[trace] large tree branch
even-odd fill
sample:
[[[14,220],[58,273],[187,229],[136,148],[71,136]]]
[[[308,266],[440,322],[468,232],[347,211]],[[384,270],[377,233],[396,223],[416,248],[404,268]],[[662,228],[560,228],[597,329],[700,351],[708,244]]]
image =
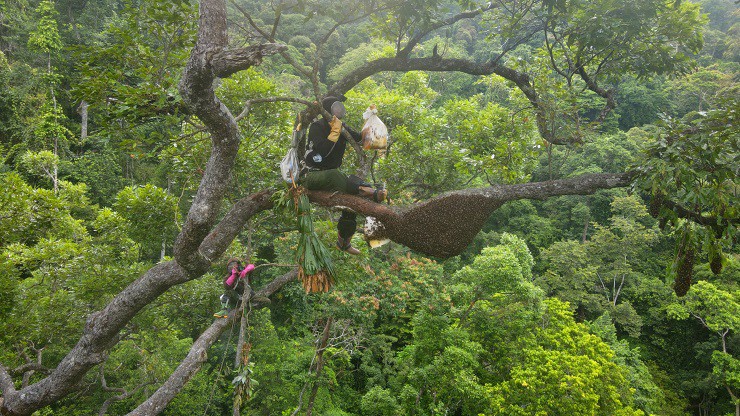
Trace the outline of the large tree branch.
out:
[[[396,210],[386,205],[373,203],[366,199],[351,195],[317,191],[307,192],[311,201],[324,206],[337,206],[346,207],[366,216],[375,218],[380,224],[376,224],[372,230],[366,230],[366,237],[373,239],[382,239],[386,238],[428,255],[445,258],[459,254],[469,245],[493,212],[506,202],[521,199],[545,199],[553,196],[590,194],[600,190],[630,185],[633,176],[630,172],[619,174],[589,174],[567,179],[511,185],[498,185],[485,188],[471,189],[449,192],[403,210]]]
[[[210,327],[205,330],[193,344],[188,354],[168,379],[153,395],[131,412],[128,416],[158,415],[182,389],[187,382],[199,371],[202,365],[207,359],[207,351],[219,338],[224,331],[231,326],[240,315],[241,308],[230,314],[228,319],[217,319]],[[296,279],[297,275],[297,268],[275,279],[263,288],[257,292],[257,296],[269,297],[288,283]],[[255,303],[252,308],[265,306],[263,304]]]
[[[15,386],[12,378],[7,369],[0,363],[0,390],[3,396],[7,398],[16,394]],[[2,410],[3,403],[3,399],[0,397],[0,410]]]
[[[614,90],[606,90],[600,87],[593,78],[590,77],[583,65],[577,64],[576,71],[586,84],[589,90],[597,94],[606,100],[606,102],[599,116],[598,121],[602,122],[606,117],[616,106],[616,102],[614,98]]]
[[[330,87],[328,95],[339,95],[345,93],[365,79],[375,74],[386,71],[399,72],[407,72],[413,70],[419,70],[437,72],[453,71],[466,73],[472,75],[486,75],[497,74],[515,83],[530,100],[536,99],[536,93],[528,76],[525,74],[499,64],[495,61],[480,63],[463,59],[446,59],[438,57],[415,58],[407,59],[397,57],[389,58],[381,58],[368,62],[350,73]]]
[[[580,139],[568,137],[558,137],[548,127],[548,120],[535,88],[529,75],[500,64],[498,59],[482,63],[464,59],[445,59],[438,56],[431,57],[406,59],[402,57],[382,58],[368,62],[350,73],[330,87],[328,95],[338,96],[345,93],[365,79],[378,73],[387,71],[396,72],[405,72],[413,70],[436,72],[461,72],[478,76],[496,74],[514,83],[527,98],[535,110],[538,129],[543,138],[554,144],[569,144]]]
[[[198,39],[183,73],[179,88],[184,102],[204,124],[211,134],[212,145],[211,152],[204,174],[182,229],[174,245],[174,258],[190,275],[197,276],[206,271],[210,264],[209,260],[198,251],[200,244],[214,225],[230,180],[230,175],[239,145],[239,138],[236,120],[225,105],[216,97],[213,85],[214,77],[220,75],[229,75],[235,71],[260,63],[263,55],[275,53],[281,50],[283,46],[273,44],[256,46],[235,51],[224,51],[228,41],[226,33],[226,6],[224,0],[210,0],[200,2],[200,13]]]
[[[718,239],[727,228],[727,224],[732,224],[737,225],[740,221],[737,219],[733,219],[725,220],[724,224],[718,217],[712,216],[706,216],[694,211],[688,209],[673,201],[663,198],[660,202],[661,204],[672,211],[678,217],[690,220],[696,223],[711,228],[714,232]]]

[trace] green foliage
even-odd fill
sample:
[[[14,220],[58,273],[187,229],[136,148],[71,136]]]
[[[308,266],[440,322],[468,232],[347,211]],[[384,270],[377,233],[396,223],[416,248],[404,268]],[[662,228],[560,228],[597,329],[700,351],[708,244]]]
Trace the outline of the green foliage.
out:
[[[95,203],[102,206],[110,206],[114,202],[116,194],[120,191],[123,186],[124,182],[122,175],[122,169],[115,153],[110,148],[99,152],[87,152],[80,156],[67,161],[60,166],[60,177],[64,178],[70,181],[96,185],[88,187],[89,195],[90,199]]]
[[[398,414],[399,408],[397,401],[390,391],[379,386],[375,386],[368,391],[362,398],[361,405],[362,414],[370,416],[380,416],[394,414]]]
[[[466,168],[458,167],[468,174],[475,174],[477,168],[485,172],[487,179],[499,183],[516,183],[526,181],[534,167],[536,147],[534,126],[527,113],[515,112],[495,104],[489,104],[484,108],[479,110],[478,96],[468,100],[460,100],[450,101],[445,104],[446,118],[450,133],[457,135],[461,147],[459,151],[468,156],[464,159]]]
[[[113,208],[131,224],[130,237],[141,244],[143,258],[157,258],[162,246],[173,239],[179,214],[175,197],[167,193],[167,191],[152,185],[148,184],[140,187],[126,187],[118,193]]]
[[[4,258],[0,258],[0,319],[5,320],[7,316],[12,309],[16,301],[19,278],[17,270],[13,266],[13,264]]]
[[[672,247],[686,223],[665,205],[657,217],[673,226],[660,236],[638,196],[615,190],[538,202],[512,201],[499,209],[465,254],[440,264],[392,243],[374,251],[361,246],[362,256],[339,255],[333,265],[340,280],[330,293],[309,295],[293,282],[272,297],[272,305],[249,314],[250,364],[240,374],[252,398],[243,402],[242,414],[292,414],[302,391],[318,383],[314,413],[327,415],[374,414],[424,415],[453,414],[644,414],[729,413],[734,406],[726,392],[740,390],[738,373],[736,209],[738,32],[732,0],[701,0],[710,25],[704,30],[698,2],[616,0],[596,2],[549,0],[527,4],[509,1],[494,4],[483,19],[463,20],[424,37],[407,55],[418,58],[474,59],[520,70],[534,89],[546,126],[557,138],[582,140],[577,146],[552,146],[540,140],[529,98],[499,75],[480,77],[463,73],[414,71],[377,73],[347,91],[348,124],[359,130],[363,109],[375,103],[391,134],[386,155],[375,154],[369,181],[387,183],[394,205],[404,206],[449,190],[571,177],[586,173],[639,170],[641,192],[675,202],[714,225],[691,227],[693,288],[679,301],[662,278],[676,254]],[[196,191],[211,150],[210,134],[183,110],[177,84],[196,35],[197,3],[188,1],[0,0],[0,363],[16,369],[43,350],[42,364],[52,369],[78,340],[85,320],[169,251],[186,205]],[[275,37],[305,72],[317,68],[318,85],[277,55],[214,84],[218,97],[233,114],[240,114],[249,99],[288,96],[312,99],[370,60],[395,57],[403,41],[462,11],[485,6],[469,1],[295,2],[291,5],[247,0],[239,3],[263,30],[278,22]],[[134,394],[113,404],[108,414],[125,414],[147,398],[172,372],[218,307],[223,265],[217,264],[204,276],[173,288],[136,315],[103,365],[80,381],[85,388],[38,414],[89,415],[117,393],[102,389],[100,379]],[[248,194],[274,186],[296,112],[303,108],[291,102],[254,103],[238,122],[240,143],[223,208]],[[201,370],[162,413],[226,415],[233,407],[234,332],[216,342]],[[299,236],[284,229],[289,217],[272,212],[253,221],[227,252],[240,257],[252,251],[252,261],[293,265]],[[319,321],[329,316],[336,319],[321,378],[309,371],[315,356]],[[255,42],[242,14],[229,7],[231,48]],[[334,242],[336,213],[318,209],[312,224],[317,240]],[[588,77],[615,96],[617,106],[604,123],[598,122],[605,99],[587,88]],[[256,289],[287,270],[264,266],[252,277]],[[77,104],[89,102],[88,138],[76,141],[81,128]],[[349,173],[356,166],[350,150],[344,166]]]
[[[588,334],[583,327],[573,322],[567,304],[554,300],[545,301],[547,319],[542,327],[537,329],[535,334],[539,344],[526,350],[523,355],[523,360],[511,369],[510,379],[493,387],[490,405],[492,414],[568,414],[641,415],[645,413],[631,407],[632,395],[626,384],[623,370],[610,360],[614,353],[598,338]]]
[[[623,290],[628,290],[629,286],[641,280],[649,249],[657,240],[657,230],[648,217],[646,207],[635,197],[615,198],[611,205],[613,213],[608,226],[594,224],[595,232],[589,240],[581,243],[570,241],[557,242],[543,252],[543,257],[549,264],[549,269],[537,281],[547,292],[569,302],[583,317],[594,318],[611,309],[611,315],[624,331],[634,337],[638,336],[643,322],[630,303],[624,300]]]
[[[51,181],[55,181],[54,172],[58,167],[59,161],[59,157],[50,151],[41,151],[36,153],[30,152],[25,153],[21,158],[20,163],[23,168],[29,173]]]
[[[306,292],[311,293],[328,291],[336,274],[333,265],[331,254],[314,229],[310,203],[307,195],[300,189],[293,189],[293,202],[290,207],[296,214],[299,234],[300,234],[295,256],[295,261],[299,266],[298,276],[303,282]]]
[[[700,320],[702,324],[712,331],[721,334],[727,331],[737,331],[740,326],[740,302],[737,291],[726,291],[709,282],[701,281],[695,284],[689,293],[681,303],[672,305],[668,312],[676,319],[685,319],[693,316]]]
[[[0,246],[4,247],[12,243],[18,243],[33,244],[50,232],[62,234],[63,230],[73,228],[74,219],[63,208],[63,203],[50,190],[40,189],[35,189],[26,184],[17,174],[11,173],[0,174]]]
[[[632,128],[654,123],[659,120],[659,114],[669,108],[669,94],[666,93],[662,84],[656,81],[639,81],[633,78],[627,78],[619,84],[617,96],[618,105],[615,111],[619,118],[619,128],[623,131],[627,131]]]
[[[626,371],[625,376],[630,387],[634,389],[634,406],[649,414],[667,414],[666,409],[669,405],[666,399],[664,391],[654,380],[651,370],[643,360],[640,347],[631,347],[627,341],[618,339],[617,331],[608,312],[589,324],[589,330],[603,340],[615,352],[612,361]]]
[[[725,388],[732,398],[733,404],[737,406],[737,394],[740,389],[740,361],[732,355],[732,350],[728,348],[728,342],[737,332],[740,327],[740,294],[737,289],[728,290],[706,281],[698,281],[680,302],[671,304],[666,309],[670,318],[682,320],[692,317],[700,322],[702,326],[711,331],[719,338],[715,343],[716,349],[711,352],[712,375],[714,376],[714,382]]]
[[[31,49],[45,54],[58,53],[62,47],[62,41],[57,26],[56,18],[58,13],[54,6],[54,2],[50,0],[42,0],[36,8],[35,13],[39,16],[37,21],[36,30],[32,32],[27,43]]]
[[[664,221],[670,221],[673,225],[680,226],[676,218],[687,216],[678,209],[663,204],[664,199],[671,201],[680,207],[709,218],[706,222],[696,217],[689,219],[705,226],[706,233],[724,241],[732,240],[736,232],[737,207],[730,202],[734,197],[738,167],[737,158],[740,153],[740,135],[738,131],[737,97],[734,93],[717,109],[702,113],[693,113],[680,120],[667,119],[662,129],[653,136],[636,168],[639,173],[638,184],[651,195],[657,208],[654,214]]]
[[[708,67],[700,68],[694,72],[668,82],[665,91],[672,103],[671,111],[667,114],[680,118],[692,112],[699,112],[719,106],[723,106],[723,98],[736,94],[734,76],[738,71],[738,65],[724,66],[715,65]]]
[[[690,54],[697,52],[702,46],[702,37],[701,26],[705,21],[700,14],[698,5],[688,2],[676,3],[675,7],[661,0],[647,1],[616,0],[604,2],[567,2],[567,8],[556,14],[554,19],[567,16],[566,26],[561,29],[564,37],[564,46],[574,63],[601,67],[600,71],[607,76],[620,76],[626,72],[632,72],[642,78],[654,73],[684,71],[691,65]],[[677,44],[659,41],[673,38]]]

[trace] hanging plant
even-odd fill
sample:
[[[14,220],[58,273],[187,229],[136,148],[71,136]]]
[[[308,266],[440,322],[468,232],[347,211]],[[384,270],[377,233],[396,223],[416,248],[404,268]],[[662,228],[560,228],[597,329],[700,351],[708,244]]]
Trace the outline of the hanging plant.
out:
[[[328,292],[334,281],[334,270],[330,251],[319,238],[314,229],[311,213],[310,203],[302,187],[291,187],[293,198],[293,206],[296,213],[300,236],[296,254],[296,262],[299,266],[298,277],[301,280],[306,293]]]
[[[255,363],[250,361],[249,352],[251,349],[251,344],[247,344],[245,348],[246,349],[244,357],[238,368],[234,370],[236,374],[232,382],[235,390],[234,399],[234,409],[240,409],[245,401],[249,401],[253,397],[255,389],[259,383],[253,377]]]

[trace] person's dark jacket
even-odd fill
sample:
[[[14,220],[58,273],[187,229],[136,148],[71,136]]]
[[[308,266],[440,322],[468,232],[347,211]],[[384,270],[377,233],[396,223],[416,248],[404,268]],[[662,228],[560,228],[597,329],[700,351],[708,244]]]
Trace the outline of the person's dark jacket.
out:
[[[331,130],[328,122],[323,117],[318,120],[313,122],[309,127],[307,142],[307,151],[305,157],[305,163],[309,168],[322,170],[335,169],[341,166],[347,143],[343,133],[336,142],[331,142],[328,138]],[[343,123],[343,128],[349,132],[351,137],[358,143],[362,140],[361,134],[353,130]]]

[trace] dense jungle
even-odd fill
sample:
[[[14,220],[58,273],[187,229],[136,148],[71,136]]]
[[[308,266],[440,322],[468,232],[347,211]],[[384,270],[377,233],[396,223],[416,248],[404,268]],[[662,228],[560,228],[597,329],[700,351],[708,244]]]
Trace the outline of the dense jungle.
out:
[[[0,0],[0,415],[522,415],[633,415],[740,416],[740,256],[737,245],[740,150],[740,8],[736,0],[157,0]],[[370,104],[389,131],[387,147],[372,151],[350,142],[340,170],[388,192],[386,200],[292,186],[281,177],[281,162],[289,149],[305,146],[297,132],[330,115],[320,103],[328,95],[344,102],[346,125],[359,132]],[[254,265],[238,305],[221,302],[232,258]],[[359,255],[337,249],[337,223],[346,210],[357,212],[358,229],[351,241]]]

